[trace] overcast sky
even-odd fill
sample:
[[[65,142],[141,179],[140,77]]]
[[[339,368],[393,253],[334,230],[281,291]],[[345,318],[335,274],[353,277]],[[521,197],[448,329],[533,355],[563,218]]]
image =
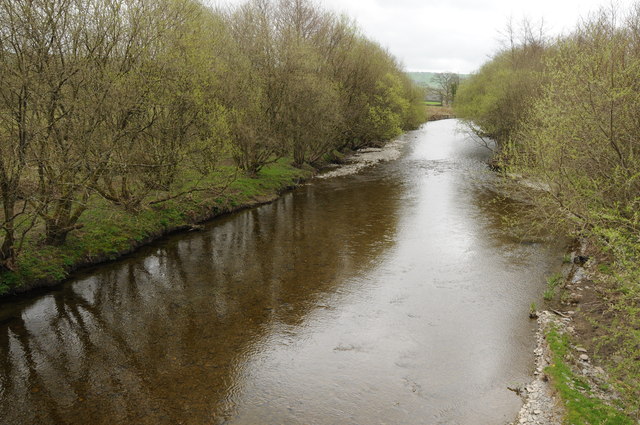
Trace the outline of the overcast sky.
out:
[[[545,27],[551,35],[570,31],[578,20],[601,7],[611,5],[609,0],[446,0],[314,0],[326,9],[346,14],[355,20],[366,35],[388,49],[404,66],[407,71],[425,71],[469,73],[477,69],[499,46],[500,35],[510,18],[516,23],[525,17],[534,22],[538,22],[543,18]],[[618,8],[627,10],[634,0],[617,0]],[[245,0],[209,0],[211,4],[220,3],[240,4]]]

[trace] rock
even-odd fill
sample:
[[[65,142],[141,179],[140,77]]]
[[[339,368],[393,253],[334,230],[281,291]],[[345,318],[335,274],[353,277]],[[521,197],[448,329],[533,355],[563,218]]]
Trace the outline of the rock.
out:
[[[589,259],[589,257],[588,256],[580,255],[576,255],[573,260],[574,264],[580,265],[584,265]]]
[[[581,347],[576,347],[576,351],[580,352],[581,353],[585,353],[588,351],[585,348]]]
[[[569,302],[573,304],[576,304],[580,302],[583,296],[581,294],[575,293],[571,293],[568,299]]]
[[[577,284],[587,277],[586,276],[584,269],[580,268],[578,268],[575,272],[571,280],[572,285],[573,284]]]
[[[588,362],[589,360],[589,356],[585,354],[581,354],[579,357],[581,361]]]

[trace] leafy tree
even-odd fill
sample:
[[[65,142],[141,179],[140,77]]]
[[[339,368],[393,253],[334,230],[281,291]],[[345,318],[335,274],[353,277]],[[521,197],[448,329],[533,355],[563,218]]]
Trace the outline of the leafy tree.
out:
[[[460,78],[458,74],[448,72],[446,73],[439,73],[435,76],[435,80],[437,85],[437,92],[441,99],[443,106],[450,106],[453,102],[455,98],[459,84],[460,84]]]
[[[457,116],[466,122],[473,131],[481,137],[492,137],[500,148],[510,141],[522,120],[526,117],[533,100],[541,95],[545,74],[543,58],[546,50],[546,41],[543,35],[535,35],[530,29],[529,25],[524,26],[521,44],[510,44],[508,49],[500,51],[493,59],[482,66],[479,71],[463,81],[456,92],[456,102],[453,106]],[[510,40],[514,40],[512,31]]]

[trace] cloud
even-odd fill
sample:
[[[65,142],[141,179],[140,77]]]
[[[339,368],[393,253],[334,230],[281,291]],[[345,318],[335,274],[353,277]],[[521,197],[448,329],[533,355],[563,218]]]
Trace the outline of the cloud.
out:
[[[316,0],[320,6],[338,13],[343,12],[355,19],[365,34],[387,48],[410,70],[454,71],[467,73],[478,69],[499,46],[500,31],[505,28],[510,18],[516,23],[526,17],[535,22],[544,17],[545,27],[554,34],[570,31],[581,16],[602,6],[609,6],[609,0],[540,0],[532,1],[512,0],[328,0]],[[634,0],[619,0],[620,8],[628,7]],[[244,3],[244,0],[229,0],[234,4]]]

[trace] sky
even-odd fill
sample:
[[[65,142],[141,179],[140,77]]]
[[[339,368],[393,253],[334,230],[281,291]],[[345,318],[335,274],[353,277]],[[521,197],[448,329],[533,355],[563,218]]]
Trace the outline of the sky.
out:
[[[324,9],[345,14],[354,19],[367,37],[376,41],[386,48],[397,58],[407,71],[423,71],[469,73],[478,69],[500,46],[504,31],[510,20],[516,25],[525,18],[538,24],[543,20],[546,34],[553,35],[569,32],[581,18],[587,17],[589,13],[612,4],[610,0],[436,0],[315,0]],[[627,11],[635,0],[617,0],[614,7]],[[241,4],[245,0],[208,0],[213,3]]]

